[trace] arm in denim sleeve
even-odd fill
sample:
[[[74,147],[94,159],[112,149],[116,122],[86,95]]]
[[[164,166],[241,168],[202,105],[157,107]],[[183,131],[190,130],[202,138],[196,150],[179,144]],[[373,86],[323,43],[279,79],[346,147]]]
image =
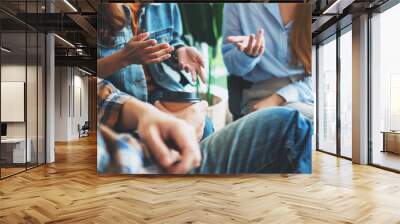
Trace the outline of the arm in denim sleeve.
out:
[[[286,103],[301,102],[306,102],[313,103],[313,99],[311,85],[311,77],[306,77],[304,81],[297,81],[299,82],[292,83],[278,90],[276,93],[282,97],[286,100]]]
[[[97,112],[98,122],[107,126],[113,129],[118,129],[117,125],[119,120],[122,109],[123,104],[128,100],[132,98],[131,96],[122,92],[113,86],[109,81],[98,79],[97,88]]]
[[[182,37],[183,33],[183,29],[180,12],[177,4],[175,3],[171,3],[170,6],[171,13],[173,21],[173,35],[170,45],[174,47],[185,45],[181,37]]]
[[[237,9],[238,6],[235,4],[226,4],[224,7],[223,30],[223,36],[222,51],[224,62],[226,66],[229,73],[239,76],[243,76],[252,71],[257,64],[260,60],[261,56],[255,57],[248,56],[247,54],[237,49],[236,44],[229,43],[225,40],[229,36],[237,36],[244,35],[241,30],[239,19],[239,13]]]

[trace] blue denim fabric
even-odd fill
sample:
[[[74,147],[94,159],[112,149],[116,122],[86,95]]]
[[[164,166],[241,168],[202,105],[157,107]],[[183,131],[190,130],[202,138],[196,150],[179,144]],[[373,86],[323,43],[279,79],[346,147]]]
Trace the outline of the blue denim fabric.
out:
[[[206,115],[205,122],[205,123],[203,135],[201,140],[203,140],[209,136],[214,133],[215,130],[214,127],[212,120],[207,116]]]
[[[139,12],[138,32],[150,32],[150,38],[156,39],[159,42],[166,42],[175,47],[185,45],[181,39],[182,28],[180,13],[177,4],[173,3],[152,3],[146,4],[144,3]],[[147,101],[147,85],[142,65],[137,65],[133,64],[125,67],[114,73],[105,79],[112,82],[114,86],[120,90],[133,96],[142,101]],[[161,87],[167,90],[176,91],[182,91],[183,87],[180,81],[180,77],[178,73],[171,72],[166,64],[174,64],[171,58],[165,62],[156,64],[147,65],[154,81]],[[116,34],[113,46],[105,46],[99,39],[97,44],[98,58],[102,58],[115,53],[123,48],[133,37],[131,18],[131,12],[129,8],[124,6],[127,24],[123,29]]]
[[[302,116],[298,111],[283,107],[261,110],[250,114],[232,123],[221,130],[209,136],[201,142],[202,162],[200,167],[190,172],[193,174],[228,174],[251,173],[311,173],[311,144],[312,126],[310,121]],[[98,134],[98,173],[107,173],[119,171],[126,174],[163,173],[162,169],[158,167],[153,157],[143,157],[140,148],[133,148],[124,142],[124,138],[119,138],[116,143],[117,148],[115,152],[126,158],[120,162],[117,170],[110,167],[113,156],[109,154],[110,150],[106,150],[104,140]],[[140,138],[136,140],[140,143]],[[141,157],[142,161],[138,161]]]
[[[97,135],[97,172],[101,173],[105,173],[108,171],[107,168],[108,164],[110,164],[110,154],[107,152],[106,148],[106,144],[102,136],[98,130]]]
[[[250,173],[311,173],[312,160],[311,153],[311,147],[312,125],[310,121],[304,117],[297,111],[289,108],[281,107],[261,110],[250,114],[230,124],[223,129],[210,136],[201,142],[202,158],[202,162],[200,167],[192,172],[202,174],[227,174]]]

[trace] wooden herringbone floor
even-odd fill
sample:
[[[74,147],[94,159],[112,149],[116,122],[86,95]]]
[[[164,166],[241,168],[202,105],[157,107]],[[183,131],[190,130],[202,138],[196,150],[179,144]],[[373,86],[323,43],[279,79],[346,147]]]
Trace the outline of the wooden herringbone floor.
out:
[[[212,177],[137,177],[127,176],[99,177],[96,173],[96,146],[94,138],[87,138],[81,141],[68,144],[58,144],[56,152],[57,160],[55,164],[40,167],[10,178],[0,181],[0,223],[184,223],[375,223],[400,223],[400,175],[384,171],[373,167],[353,165],[348,161],[320,153],[314,153],[314,173],[310,175],[294,175],[287,178],[278,175],[268,176]]]

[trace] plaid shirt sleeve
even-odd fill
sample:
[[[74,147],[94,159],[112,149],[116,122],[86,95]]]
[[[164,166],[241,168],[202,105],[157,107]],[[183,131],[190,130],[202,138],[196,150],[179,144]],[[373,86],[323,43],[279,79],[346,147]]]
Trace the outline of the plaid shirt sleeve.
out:
[[[97,169],[100,174],[110,173],[131,174],[160,173],[163,172],[158,167],[139,139],[129,134],[118,133],[114,131],[118,129],[118,122],[121,113],[122,105],[128,100],[132,99],[133,97],[120,91],[113,86],[109,81],[98,79],[97,88],[97,108],[98,122],[97,145]],[[100,129],[107,129],[111,134],[105,135],[101,133]]]
[[[97,170],[99,174],[108,174],[112,173],[123,174],[134,174],[149,173],[144,166],[143,162],[145,158],[144,152],[138,140],[127,134],[118,134],[116,133],[112,136],[105,136],[101,134],[100,130],[102,126],[100,124],[99,128],[100,128],[97,134]]]
[[[142,174],[161,173],[164,171],[159,168],[154,159],[150,154],[145,145],[140,142],[140,140],[129,134],[116,133],[112,130],[99,124],[97,135],[97,170],[99,174]],[[108,129],[108,135],[103,131]]]
[[[121,110],[124,103],[128,100],[134,98],[127,94],[122,92],[113,86],[110,82],[106,80],[98,79],[97,84],[97,116],[98,122],[107,126],[113,129],[118,129],[117,125],[120,118]]]

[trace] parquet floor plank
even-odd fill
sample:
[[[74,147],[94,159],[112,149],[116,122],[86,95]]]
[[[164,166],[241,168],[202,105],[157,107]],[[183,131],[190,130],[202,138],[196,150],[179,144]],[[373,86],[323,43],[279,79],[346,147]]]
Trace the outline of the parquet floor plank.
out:
[[[285,177],[278,175],[249,175],[214,177],[207,176],[187,177],[159,176],[155,177],[133,176],[98,176],[96,172],[96,142],[94,137],[88,137],[75,142],[56,144],[56,163],[42,166],[0,181],[0,223],[166,223],[375,223],[400,223],[400,175],[368,166],[355,165],[348,161],[317,152],[313,153],[313,175],[292,175]]]

